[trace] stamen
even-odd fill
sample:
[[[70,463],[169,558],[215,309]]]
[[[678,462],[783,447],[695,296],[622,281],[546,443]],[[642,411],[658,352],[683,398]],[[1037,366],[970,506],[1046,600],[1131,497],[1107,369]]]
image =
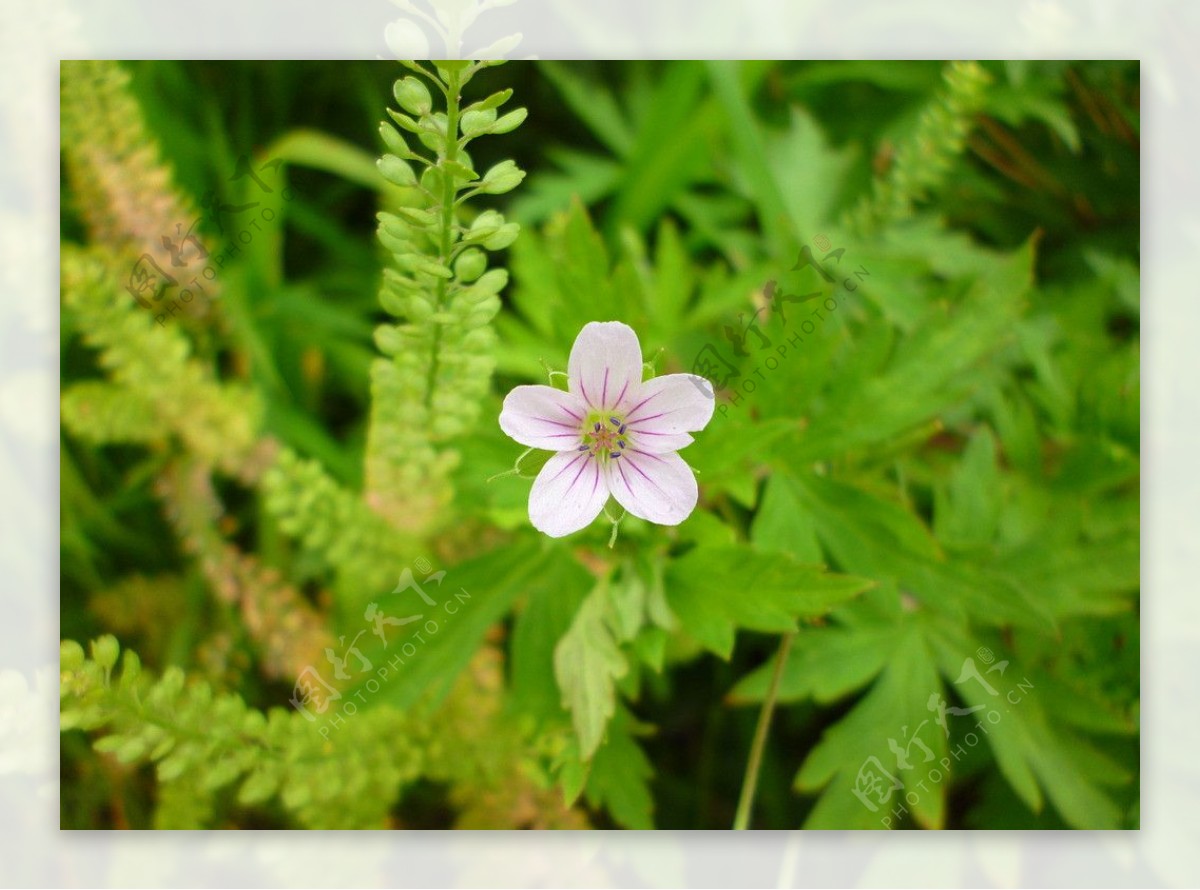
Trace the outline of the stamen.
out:
[[[596,432],[600,432],[602,428],[602,426],[600,422],[596,422],[594,425],[594,431]]]
[[[622,455],[621,454],[620,452],[611,452],[610,455],[611,458],[618,458]]]
[[[624,435],[626,430],[626,424],[621,424],[619,427],[618,432],[620,435]]]
[[[618,447],[622,449],[626,448],[626,441],[623,439],[619,440],[618,441]]]
[[[581,444],[583,445],[578,446],[577,450],[580,451],[585,451],[589,450],[591,446],[590,446],[586,444]]]
[[[618,418],[609,416],[610,423],[615,427],[619,427],[623,425]]]

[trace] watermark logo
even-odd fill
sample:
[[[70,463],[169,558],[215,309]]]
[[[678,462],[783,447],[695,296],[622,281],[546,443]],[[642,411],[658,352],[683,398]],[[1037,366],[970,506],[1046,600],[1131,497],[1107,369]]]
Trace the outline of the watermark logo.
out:
[[[365,680],[364,687],[348,698],[313,665],[306,666],[297,677],[290,703],[328,740],[332,731],[342,729],[346,718],[356,715],[360,706],[383,687],[472,597],[464,588],[451,592],[442,588],[446,570],[435,571],[427,559],[419,558],[402,570],[395,588],[389,594],[393,599],[368,603],[363,615],[364,627],[347,642],[345,636],[339,638],[337,647],[327,647],[324,652],[327,665],[324,669],[337,681]],[[366,633],[378,637],[384,648],[393,654],[378,666],[357,646],[359,641]],[[423,606],[418,614],[401,605],[401,597],[411,592]]]
[[[208,300],[208,294],[201,280],[212,283],[227,261],[240,254],[242,248],[252,242],[255,232],[261,233],[260,221],[272,222],[276,215],[274,208],[264,206],[244,227],[228,232],[226,250],[213,255],[200,239],[198,230],[204,220],[214,224],[219,234],[225,237],[228,218],[248,213],[261,206],[261,200],[236,205],[223,202],[214,189],[204,196],[200,208],[206,211],[184,228],[184,222],[176,222],[174,231],[160,236],[160,245],[142,254],[131,269],[125,288],[142,307],[155,313],[155,320],[161,327],[198,296]],[[238,157],[231,183],[248,177],[264,194],[274,193],[275,189],[262,175],[269,172],[276,179],[282,160],[272,160],[255,169],[248,155]],[[295,198],[291,186],[284,186],[279,196],[288,203]],[[167,299],[169,290],[179,288],[177,296]],[[185,277],[198,269],[189,282]]]
[[[773,373],[787,357],[789,351],[803,344],[805,336],[814,334],[828,313],[836,311],[843,299],[858,289],[858,283],[871,273],[863,266],[844,274],[840,270],[846,251],[844,247],[834,248],[829,236],[818,234],[812,242],[823,255],[818,259],[809,245],[803,245],[791,273],[812,267],[821,280],[817,290],[801,294],[786,293],[776,279],[767,280],[762,289],[764,304],[751,314],[739,313],[736,322],[723,325],[722,333],[734,357],[745,359],[754,354],[766,354],[761,363],[746,374],[710,341],[701,348],[692,362],[693,383],[707,398],[714,398],[718,392],[728,397],[728,402],[717,407],[723,416],[727,416],[728,408],[739,404],[757,389],[758,379],[765,380],[764,368]],[[776,313],[785,329],[789,324],[789,311],[793,321],[799,313],[802,317],[797,327],[793,326],[785,342],[776,343],[759,325],[760,319]],[[820,301],[805,318],[800,310],[813,301]]]
[[[928,717],[910,731],[908,726],[901,727],[897,738],[889,737],[887,743],[893,766],[886,766],[879,756],[866,757],[855,778],[854,795],[871,813],[880,813],[880,824],[889,829],[921,801],[921,794],[932,790],[927,781],[937,787],[949,773],[953,764],[961,760],[989,731],[988,727],[1000,723],[1008,709],[1001,710],[1001,701],[1016,707],[1035,686],[1025,677],[1003,695],[987,680],[987,675],[998,673],[1003,676],[1009,664],[1008,660],[997,661],[992,650],[981,646],[972,657],[966,658],[955,685],[960,686],[972,682],[978,683],[987,695],[998,700],[992,704],[979,704],[964,708],[952,707],[938,691],[932,692],[927,701],[927,710],[933,714],[932,722],[949,738],[951,717],[974,719],[974,724],[966,733],[961,744],[939,760],[921,733],[931,721]],[[931,764],[936,760],[936,766],[926,768],[927,777],[918,781],[902,779],[903,774],[919,765]],[[981,673],[976,657],[987,669]],[[903,797],[892,804],[898,792],[903,792]]]

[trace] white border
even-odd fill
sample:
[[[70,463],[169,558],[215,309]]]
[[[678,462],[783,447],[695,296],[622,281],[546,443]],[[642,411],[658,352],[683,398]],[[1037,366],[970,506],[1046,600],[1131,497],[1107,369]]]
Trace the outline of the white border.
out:
[[[465,40],[469,51],[513,33],[523,35],[512,55],[557,58],[1119,57],[1143,59],[1145,218],[1142,335],[1145,351],[1144,446],[1144,770],[1141,832],[1031,834],[657,833],[529,835],[512,833],[244,834],[59,833],[56,783],[57,523],[57,314],[58,64],[59,58],[374,58],[391,54],[383,29],[403,13],[385,2],[303,3],[292,0],[222,0],[174,5],[127,0],[0,2],[0,381],[0,596],[0,884],[12,886],[712,886],[1197,886],[1200,880],[1194,833],[1200,799],[1200,720],[1195,679],[1200,676],[1200,601],[1193,592],[1198,567],[1193,505],[1200,504],[1200,423],[1195,392],[1197,299],[1192,262],[1200,253],[1196,73],[1200,6],[1183,2],[1024,0],[1016,3],[942,2],[699,2],[695,0],[525,0],[483,12]],[[392,30],[393,42],[415,36]]]

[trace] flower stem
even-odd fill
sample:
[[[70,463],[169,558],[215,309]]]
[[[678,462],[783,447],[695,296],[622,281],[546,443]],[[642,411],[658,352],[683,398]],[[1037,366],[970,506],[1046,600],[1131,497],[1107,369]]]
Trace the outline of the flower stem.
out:
[[[763,754],[777,697],[783,670],[796,632],[789,632],[783,636],[777,655],[769,689],[761,710],[756,728],[742,789],[733,825],[733,830],[744,830],[748,829]]]
[[[443,165],[439,252],[439,259],[448,266],[451,261],[456,191],[454,178]],[[444,161],[453,162],[457,159],[461,83],[459,70],[452,70],[448,77],[445,91],[447,102],[447,122],[446,139],[443,157]],[[427,380],[425,403],[431,409],[438,370],[441,335],[441,323],[434,323],[432,351]],[[446,299],[447,287],[445,279],[438,278],[434,312],[442,311]]]

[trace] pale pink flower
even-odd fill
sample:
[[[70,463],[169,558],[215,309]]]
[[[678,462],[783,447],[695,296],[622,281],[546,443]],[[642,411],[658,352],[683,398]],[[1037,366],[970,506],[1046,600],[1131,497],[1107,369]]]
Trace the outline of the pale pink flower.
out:
[[[660,525],[677,525],[693,512],[698,498],[697,480],[687,463],[675,452],[694,441],[690,433],[705,428],[715,407],[710,383],[690,374],[671,374],[642,381],[643,359],[636,332],[622,322],[593,322],[585,325],[576,339],[569,358],[567,392],[545,385],[520,385],[507,395],[498,422],[506,434],[525,446],[558,452],[547,461],[531,487],[529,506],[531,524],[551,537],[561,537],[586,527],[599,515],[610,495],[630,514]]]

